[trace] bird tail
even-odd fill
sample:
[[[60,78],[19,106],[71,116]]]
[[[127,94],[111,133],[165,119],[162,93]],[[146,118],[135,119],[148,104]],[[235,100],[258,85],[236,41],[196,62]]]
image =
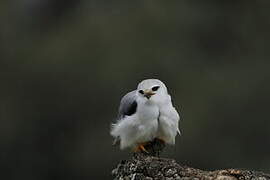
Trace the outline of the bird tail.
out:
[[[183,134],[181,132],[178,127],[177,131],[180,136]]]

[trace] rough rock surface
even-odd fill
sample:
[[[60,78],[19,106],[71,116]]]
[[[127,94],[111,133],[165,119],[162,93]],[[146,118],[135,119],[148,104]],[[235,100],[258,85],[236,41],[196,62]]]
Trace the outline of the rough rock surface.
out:
[[[131,160],[122,160],[118,165],[112,172],[112,175],[115,180],[270,180],[270,175],[260,172],[244,170],[232,169],[221,170],[211,171],[205,171],[185,166],[178,164],[175,160],[157,157],[164,148],[165,147],[164,142],[158,139],[154,139],[154,140],[148,143],[144,146],[147,152],[142,152],[134,153]]]
[[[112,172],[112,175],[115,180],[175,180],[192,180],[190,179],[197,180],[201,179],[206,180],[266,180],[270,179],[270,175],[259,172],[245,170],[229,169],[225,170],[207,171],[203,171],[198,169],[192,168],[185,166],[179,165],[176,161],[171,159],[161,158],[145,154],[146,153],[137,153],[133,155],[132,160],[122,160],[118,165]]]

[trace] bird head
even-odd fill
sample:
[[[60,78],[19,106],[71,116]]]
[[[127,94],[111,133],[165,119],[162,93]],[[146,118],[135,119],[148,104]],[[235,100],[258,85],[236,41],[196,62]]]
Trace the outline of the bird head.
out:
[[[167,89],[164,83],[157,79],[147,79],[145,80],[144,80],[138,84],[137,90],[139,97],[144,98],[147,100],[156,101],[160,100],[161,99],[166,95],[167,95]]]

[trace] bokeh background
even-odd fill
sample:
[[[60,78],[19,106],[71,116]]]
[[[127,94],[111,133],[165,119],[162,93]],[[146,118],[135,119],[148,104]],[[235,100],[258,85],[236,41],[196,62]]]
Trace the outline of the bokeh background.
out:
[[[127,92],[136,88],[138,82],[147,78],[159,78],[167,84],[175,106],[181,113],[181,123],[182,137],[177,137],[176,147],[168,147],[162,156],[176,159],[181,164],[208,170],[227,168],[238,168],[251,169],[270,173],[270,115],[269,111],[270,85],[270,51],[269,47],[270,33],[270,4],[268,0],[246,1],[242,0],[224,1],[174,0],[170,1],[150,0],[139,1],[69,0],[10,0],[0,2],[0,78],[1,82],[0,95],[0,176],[5,179],[51,180],[56,179],[111,179],[110,173],[120,160],[131,158],[131,153],[111,146],[112,139],[109,134],[110,124],[116,117],[120,98]]]

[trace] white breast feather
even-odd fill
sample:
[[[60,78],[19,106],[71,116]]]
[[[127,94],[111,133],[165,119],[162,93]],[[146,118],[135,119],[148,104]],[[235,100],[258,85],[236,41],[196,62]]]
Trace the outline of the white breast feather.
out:
[[[159,114],[159,110],[157,106],[152,104],[142,104],[138,101],[138,107],[137,111],[134,115],[130,116],[126,116],[122,119],[120,119],[117,123],[113,125],[111,132],[111,135],[115,137],[120,137],[120,148],[123,149],[127,147],[133,147],[137,146],[138,143],[141,143],[146,142],[152,140],[156,136],[158,128],[158,123],[157,119]]]

